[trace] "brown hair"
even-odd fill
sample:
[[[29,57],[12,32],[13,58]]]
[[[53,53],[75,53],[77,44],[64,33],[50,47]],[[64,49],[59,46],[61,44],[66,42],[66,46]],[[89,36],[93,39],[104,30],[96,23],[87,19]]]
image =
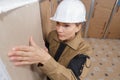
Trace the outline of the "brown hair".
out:
[[[86,26],[86,22],[82,22],[82,23],[75,23],[76,26],[79,26],[81,24],[82,26],[81,30],[80,30],[82,33],[82,35],[85,31]],[[76,34],[77,34],[77,33],[76,32]]]

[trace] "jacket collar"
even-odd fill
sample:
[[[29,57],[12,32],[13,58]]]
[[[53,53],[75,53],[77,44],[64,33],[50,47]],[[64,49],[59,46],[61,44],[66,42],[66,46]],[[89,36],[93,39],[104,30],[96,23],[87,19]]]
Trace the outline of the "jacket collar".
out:
[[[75,50],[77,50],[79,46],[79,45],[83,40],[81,36],[81,32],[77,33],[77,34],[74,39],[71,40],[66,42],[65,43],[69,46]],[[59,38],[58,40],[57,31],[55,37],[54,35],[54,40],[57,40],[55,41],[60,42]]]

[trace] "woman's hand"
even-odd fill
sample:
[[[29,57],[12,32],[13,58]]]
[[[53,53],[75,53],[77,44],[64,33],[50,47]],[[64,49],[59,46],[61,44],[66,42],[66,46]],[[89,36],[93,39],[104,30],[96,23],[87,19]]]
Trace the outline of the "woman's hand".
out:
[[[12,49],[12,51],[8,53],[8,55],[10,59],[14,64],[18,66],[23,65],[28,65],[32,64],[41,63],[43,64],[48,61],[51,57],[46,50],[43,49],[37,46],[35,42],[33,41],[32,37],[31,37],[29,42],[30,46],[18,46]]]

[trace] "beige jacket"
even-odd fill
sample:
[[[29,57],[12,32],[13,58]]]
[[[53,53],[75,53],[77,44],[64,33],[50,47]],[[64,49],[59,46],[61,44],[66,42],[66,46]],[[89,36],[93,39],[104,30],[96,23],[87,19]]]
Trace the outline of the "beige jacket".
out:
[[[77,80],[75,76],[72,71],[73,70],[71,70],[67,68],[66,68],[71,59],[76,56],[76,55],[81,53],[89,56],[89,58],[92,52],[92,50],[88,43],[81,38],[81,33],[79,32],[74,39],[68,42],[66,42],[67,45],[65,49],[59,59],[57,63],[53,58],[52,58],[47,62],[44,64],[44,66],[38,68],[41,70],[52,80]],[[59,38],[58,40],[56,31],[52,31],[49,35],[48,37],[48,41],[50,45],[49,47],[50,51],[49,52],[51,56],[54,57],[60,43]],[[87,59],[86,64],[84,66],[83,71],[80,77],[81,80],[85,77],[88,72],[88,70],[91,64],[90,65],[90,61],[91,60]]]

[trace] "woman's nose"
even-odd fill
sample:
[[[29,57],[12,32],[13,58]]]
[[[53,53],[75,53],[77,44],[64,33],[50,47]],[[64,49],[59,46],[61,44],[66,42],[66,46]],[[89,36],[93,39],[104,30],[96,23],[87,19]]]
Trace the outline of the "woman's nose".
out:
[[[63,27],[61,26],[57,26],[57,31],[59,32],[63,32]]]

